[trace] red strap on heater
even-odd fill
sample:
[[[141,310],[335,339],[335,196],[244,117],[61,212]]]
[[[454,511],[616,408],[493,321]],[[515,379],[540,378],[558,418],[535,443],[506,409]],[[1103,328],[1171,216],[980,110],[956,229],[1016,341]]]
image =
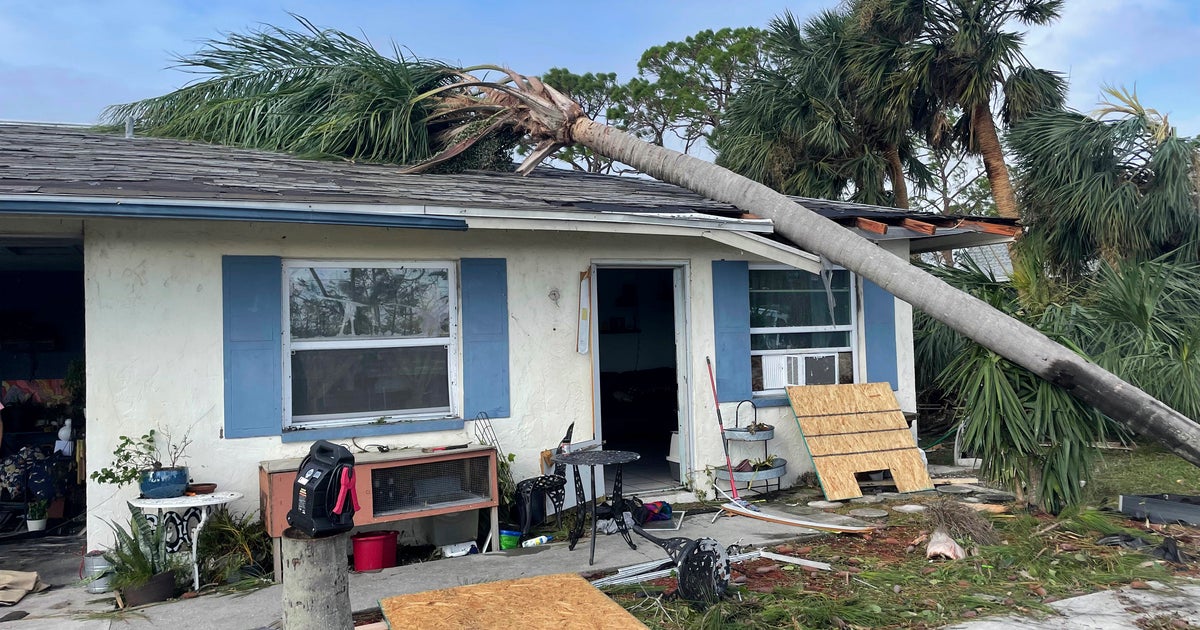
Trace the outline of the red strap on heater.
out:
[[[341,471],[339,494],[332,512],[341,515],[347,494],[349,496],[355,512],[360,510],[355,484],[355,479],[353,468],[349,466],[344,466]]]

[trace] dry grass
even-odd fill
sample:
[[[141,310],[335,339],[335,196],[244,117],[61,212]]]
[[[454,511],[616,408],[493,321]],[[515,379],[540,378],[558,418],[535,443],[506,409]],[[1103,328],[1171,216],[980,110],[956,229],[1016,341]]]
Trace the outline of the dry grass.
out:
[[[976,544],[985,545],[993,545],[998,543],[1000,539],[991,521],[958,501],[944,499],[936,502],[929,503],[924,514],[931,529],[943,529],[956,539],[968,538]]]

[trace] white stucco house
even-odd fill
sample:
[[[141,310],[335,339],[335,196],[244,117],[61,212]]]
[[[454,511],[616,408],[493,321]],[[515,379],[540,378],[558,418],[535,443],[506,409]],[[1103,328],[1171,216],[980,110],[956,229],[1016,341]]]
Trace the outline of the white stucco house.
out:
[[[626,484],[661,482],[662,487],[708,484],[705,469],[724,463],[705,360],[712,357],[726,421],[732,424],[737,401],[756,400],[759,420],[777,427],[768,450],[790,461],[785,487],[811,466],[781,389],[787,384],[887,381],[906,412],[916,412],[910,307],[878,288],[772,235],[772,223],[663,182],[541,169],[526,178],[499,172],[401,176],[394,167],[319,161],[179,141],[99,135],[80,127],[4,123],[0,128],[0,274],[38,273],[38,265],[73,270],[71,290],[82,294],[87,383],[86,469],[107,465],[120,435],[140,435],[150,427],[191,434],[187,463],[194,479],[246,494],[238,510],[258,509],[259,461],[303,455],[315,439],[399,448],[474,442],[473,417],[487,413],[519,479],[539,473],[539,452],[555,445],[572,422],[575,441],[641,452],[643,468],[626,468]],[[842,202],[801,200],[807,207],[861,233],[895,256],[1005,242],[1016,228],[1005,220],[932,216]],[[87,484],[89,543],[107,541],[106,520],[122,515],[135,489]],[[668,478],[666,458],[672,432],[678,432],[679,477]],[[14,309],[19,296],[5,295],[1,309]],[[733,457],[762,457],[751,450]]]

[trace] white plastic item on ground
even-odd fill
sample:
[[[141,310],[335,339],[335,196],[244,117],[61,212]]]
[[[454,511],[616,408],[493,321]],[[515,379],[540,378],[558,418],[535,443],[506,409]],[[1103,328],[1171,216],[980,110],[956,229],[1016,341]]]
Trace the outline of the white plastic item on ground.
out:
[[[953,540],[945,530],[938,529],[934,531],[929,540],[926,554],[927,558],[943,557],[953,560],[960,560],[964,558],[966,554],[964,549],[957,542]]]
[[[476,548],[475,542],[471,541],[449,544],[440,547],[444,557],[458,557],[467,555],[473,552]]]

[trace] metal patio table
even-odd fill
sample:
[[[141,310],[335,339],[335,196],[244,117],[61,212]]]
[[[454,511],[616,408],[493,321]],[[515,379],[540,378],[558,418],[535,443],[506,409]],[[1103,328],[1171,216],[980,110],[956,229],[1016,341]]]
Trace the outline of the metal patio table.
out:
[[[216,493],[160,499],[137,498],[129,500],[130,504],[143,510],[150,509],[156,509],[160,517],[157,526],[164,526],[161,516],[163,510],[184,510],[190,508],[198,508],[201,513],[200,520],[192,535],[191,552],[193,568],[193,582],[194,590],[199,591],[198,552],[200,534],[208,518],[211,507],[227,504],[242,498],[244,494],[237,492],[216,492]]]
[[[595,545],[597,534],[595,474],[595,466],[615,466],[615,479],[612,491],[612,505],[618,530],[632,550],[637,548],[631,537],[623,516],[624,500],[622,494],[622,465],[641,459],[637,452],[614,450],[588,450],[568,453],[561,453],[553,456],[551,461],[573,466],[577,505],[582,506],[586,501],[579,470],[580,466],[589,466],[590,474],[591,494],[593,498],[591,509],[592,532],[589,565],[594,564]],[[584,517],[577,518],[571,532],[569,549],[573,550],[583,532]]]

